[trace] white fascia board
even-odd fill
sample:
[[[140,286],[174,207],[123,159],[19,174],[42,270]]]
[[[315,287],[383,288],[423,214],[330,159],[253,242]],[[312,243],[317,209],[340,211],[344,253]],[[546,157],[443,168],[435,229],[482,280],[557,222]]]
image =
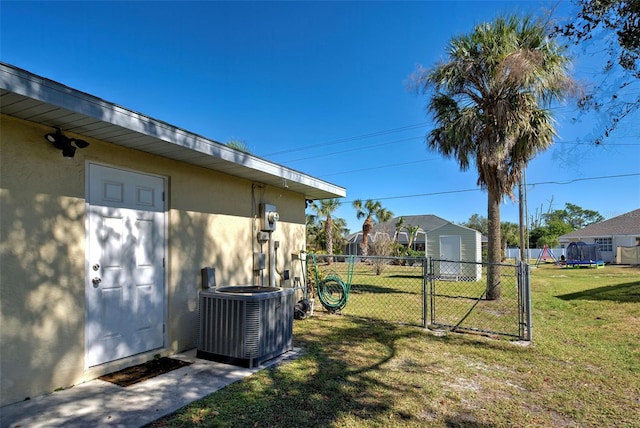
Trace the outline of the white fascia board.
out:
[[[145,135],[156,139],[201,153],[208,156],[296,183],[331,193],[337,197],[346,197],[346,189],[247,153],[240,152],[220,143],[122,107],[86,93],[6,64],[0,62],[0,87],[14,93],[49,104]]]

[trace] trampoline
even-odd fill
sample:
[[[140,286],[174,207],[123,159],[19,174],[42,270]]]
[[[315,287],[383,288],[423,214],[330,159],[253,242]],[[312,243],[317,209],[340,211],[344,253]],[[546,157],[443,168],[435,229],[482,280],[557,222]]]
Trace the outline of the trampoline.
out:
[[[604,266],[604,264],[598,244],[589,244],[582,242],[571,242],[567,248],[566,253],[566,267],[582,267],[582,266],[599,268]]]

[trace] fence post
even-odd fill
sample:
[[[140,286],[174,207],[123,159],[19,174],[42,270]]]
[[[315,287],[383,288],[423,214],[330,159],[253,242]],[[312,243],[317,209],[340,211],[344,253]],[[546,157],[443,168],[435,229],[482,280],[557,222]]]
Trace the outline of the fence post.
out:
[[[533,340],[532,331],[533,326],[532,325],[532,317],[531,298],[530,275],[530,265],[525,263],[525,271],[527,295],[527,299],[526,304],[528,331],[527,340],[531,342]]]
[[[422,291],[423,309],[422,307],[423,315],[423,327],[427,329],[428,323],[428,319],[427,321],[428,313],[427,291],[428,273],[428,265],[426,257],[422,259],[423,279],[422,284]]]
[[[524,325],[521,329],[520,335],[523,340],[532,342],[532,322],[531,301],[530,278],[530,265],[520,260],[519,265],[518,286],[520,289],[521,300],[520,305],[522,313],[521,318]]]

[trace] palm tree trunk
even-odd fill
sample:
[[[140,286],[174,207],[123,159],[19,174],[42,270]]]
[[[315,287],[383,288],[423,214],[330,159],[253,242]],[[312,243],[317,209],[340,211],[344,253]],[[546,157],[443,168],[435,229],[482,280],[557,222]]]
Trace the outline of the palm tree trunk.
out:
[[[486,294],[488,300],[496,300],[500,298],[500,266],[497,264],[501,262],[501,242],[500,219],[500,197],[489,189],[488,194],[488,258],[487,281],[487,289]]]
[[[363,231],[363,236],[361,245],[362,255],[366,257],[368,254],[368,239],[369,233],[370,233],[373,226],[372,221],[370,217],[367,217],[367,218],[363,224],[362,233]]]
[[[328,264],[331,264],[333,261],[333,257],[331,257],[333,253],[333,222],[330,216],[328,216],[326,222],[326,239],[327,253],[329,257],[327,259]]]

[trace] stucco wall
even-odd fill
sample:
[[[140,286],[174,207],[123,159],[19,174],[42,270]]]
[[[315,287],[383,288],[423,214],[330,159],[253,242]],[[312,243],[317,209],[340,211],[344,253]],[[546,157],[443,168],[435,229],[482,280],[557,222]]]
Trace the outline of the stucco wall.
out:
[[[252,218],[261,202],[275,204],[281,217],[273,238],[279,241],[278,270],[295,269],[290,264],[292,254],[304,247],[304,196],[286,190],[260,186],[256,183],[95,140],[89,140],[90,147],[77,151],[74,160],[66,159],[42,137],[52,129],[0,115],[0,342],[1,406],[75,384],[127,365],[136,364],[141,356],[91,369],[84,368],[85,272],[85,169],[88,161],[95,162],[168,177],[168,247],[166,276],[167,294],[167,344],[161,352],[167,354],[196,346],[197,322],[197,295],[200,285],[200,267],[216,266],[218,284],[238,285],[253,283],[252,253],[261,249],[255,237],[260,224]],[[268,252],[266,245],[261,250]]]

